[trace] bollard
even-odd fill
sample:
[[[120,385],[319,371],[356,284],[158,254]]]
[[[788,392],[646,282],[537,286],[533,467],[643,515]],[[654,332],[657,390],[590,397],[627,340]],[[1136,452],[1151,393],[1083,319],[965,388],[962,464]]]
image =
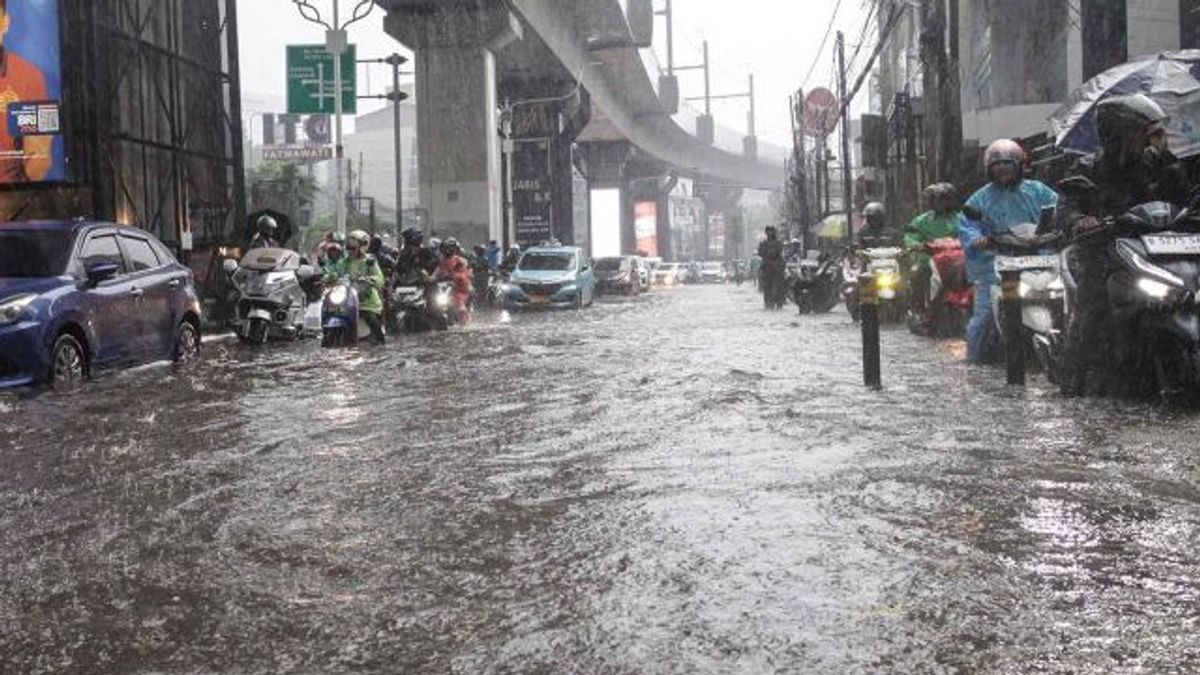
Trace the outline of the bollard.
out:
[[[1025,351],[1022,343],[1023,321],[1022,301],[1020,293],[1021,274],[1020,270],[1006,270],[1001,273],[1001,306],[1003,342],[1005,350],[1007,377],[1007,384],[1015,386],[1026,386],[1025,370]]]
[[[875,274],[863,274],[858,277],[859,306],[863,345],[863,369],[865,386],[875,389],[881,389],[880,327],[878,295]]]

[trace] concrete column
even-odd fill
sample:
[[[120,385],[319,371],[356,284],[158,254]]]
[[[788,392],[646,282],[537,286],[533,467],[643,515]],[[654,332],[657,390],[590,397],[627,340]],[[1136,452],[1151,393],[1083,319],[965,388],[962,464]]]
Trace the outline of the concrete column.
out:
[[[457,7],[431,9],[427,4],[413,0],[396,0],[390,7],[384,22],[385,30],[415,51],[417,131],[421,201],[428,214],[427,229],[441,237],[455,236],[466,246],[502,238],[504,217],[496,73],[496,53],[521,35],[520,22],[499,3],[480,3],[469,9]]]
[[[439,236],[455,236],[466,244],[501,238],[503,220],[500,141],[497,132],[497,107],[494,54],[482,46],[428,48],[417,52],[416,67],[419,172],[422,204],[428,211],[430,228]]]

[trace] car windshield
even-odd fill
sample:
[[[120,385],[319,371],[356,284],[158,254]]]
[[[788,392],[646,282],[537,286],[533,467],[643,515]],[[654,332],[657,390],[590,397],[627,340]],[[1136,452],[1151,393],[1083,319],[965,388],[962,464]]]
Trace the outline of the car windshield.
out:
[[[0,232],[0,278],[52,277],[64,274],[74,238],[74,233],[56,230],[10,230]]]
[[[721,271],[722,267],[721,263],[705,263],[702,270],[712,272],[717,272]]]
[[[571,269],[573,255],[566,253],[531,253],[525,255],[520,261],[519,270],[524,271],[567,271]]]
[[[618,258],[602,258],[596,262],[595,270],[602,272],[619,271],[622,267],[622,259]]]

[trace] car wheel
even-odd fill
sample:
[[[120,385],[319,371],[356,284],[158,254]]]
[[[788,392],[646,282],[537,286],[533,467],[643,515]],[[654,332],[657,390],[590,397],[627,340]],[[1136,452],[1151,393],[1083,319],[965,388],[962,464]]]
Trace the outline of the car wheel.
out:
[[[59,389],[72,387],[77,385],[85,379],[87,370],[86,355],[82,346],[76,338],[69,334],[63,334],[57,338],[52,349],[51,362],[50,382],[52,386]]]
[[[201,342],[199,332],[190,321],[183,320],[178,328],[173,359],[177,364],[193,360],[199,356]]]

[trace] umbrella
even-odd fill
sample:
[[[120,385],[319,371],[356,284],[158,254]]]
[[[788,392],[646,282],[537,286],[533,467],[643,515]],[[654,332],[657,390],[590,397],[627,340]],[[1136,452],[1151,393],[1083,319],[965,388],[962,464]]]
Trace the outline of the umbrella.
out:
[[[1200,154],[1200,50],[1182,50],[1162,53],[1158,56],[1119,65],[1093,78],[1072,93],[1066,102],[1050,119],[1058,147],[1068,152],[1087,154],[1100,149],[1095,110],[1099,102],[1112,97],[1142,93],[1156,101],[1171,118],[1167,126],[1171,150],[1178,156],[1185,157]]]

